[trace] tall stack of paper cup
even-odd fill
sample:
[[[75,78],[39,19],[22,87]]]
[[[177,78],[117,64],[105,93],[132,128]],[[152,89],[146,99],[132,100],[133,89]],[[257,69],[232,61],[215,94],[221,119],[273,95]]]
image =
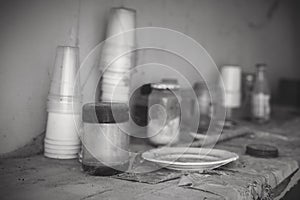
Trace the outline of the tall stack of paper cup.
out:
[[[136,14],[135,10],[130,9],[126,8],[112,8],[111,11],[108,25],[107,34],[107,39],[104,44],[103,51],[101,56],[100,69],[104,72],[101,81],[101,97],[100,97],[102,101],[109,101],[128,102],[129,98],[129,90],[130,70],[134,64],[134,55],[133,50],[135,46],[135,34],[134,30],[135,26],[135,20]]]
[[[224,107],[229,108],[236,108],[240,106],[241,102],[241,68],[238,66],[231,66],[227,65],[229,66],[223,66],[221,70],[221,76],[224,84],[225,94],[223,101],[223,103]]]
[[[47,105],[48,118],[47,125],[46,134],[44,142],[44,155],[47,157],[59,159],[69,159],[76,158],[80,148],[80,142],[78,132],[80,130],[81,120],[80,109],[81,111],[81,100],[79,78],[77,75],[79,64],[78,60],[79,56],[79,51],[77,47],[65,46],[58,46],[56,54],[55,63]]]

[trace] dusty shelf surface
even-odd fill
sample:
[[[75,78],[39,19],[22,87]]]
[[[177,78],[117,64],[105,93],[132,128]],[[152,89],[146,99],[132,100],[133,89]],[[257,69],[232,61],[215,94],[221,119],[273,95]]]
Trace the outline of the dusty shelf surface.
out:
[[[32,157],[17,159],[18,158],[1,160],[0,175],[1,184],[0,185],[0,193],[1,199],[52,199],[112,199],[181,199],[184,197],[188,199],[201,199],[201,196],[206,197],[211,196],[207,194],[202,194],[199,191],[181,188],[177,186],[178,180],[174,180],[154,185],[147,184],[116,179],[108,177],[97,177],[88,175],[82,172],[80,164],[75,160],[65,160],[65,161],[49,159],[41,155]]]
[[[197,185],[200,189],[192,189],[178,186],[179,179],[169,181],[157,184],[149,184],[124,180],[108,177],[103,177],[91,176],[83,172],[81,168],[81,164],[76,160],[57,160],[46,158],[42,155],[38,155],[25,158],[8,158],[0,160],[0,195],[1,199],[28,199],[32,200],[37,199],[68,199],[72,200],[79,199],[165,199],[224,199],[225,196],[219,196],[210,191],[209,187],[202,190],[202,185]],[[251,128],[265,131],[258,134],[245,137],[236,138],[232,140],[221,143],[216,146],[217,148],[229,150],[237,153],[243,156],[245,145],[252,143],[268,143],[276,146],[279,150],[281,158],[287,158],[300,162],[300,137],[299,133],[300,123],[300,117],[294,120],[290,120],[286,123],[277,123],[261,127],[253,127]],[[279,170],[287,171],[286,168],[279,167],[278,176],[283,177]],[[300,176],[297,177],[289,188],[299,180]],[[268,163],[267,168],[272,167],[272,163]],[[249,179],[250,184],[255,180]],[[254,167],[256,162],[252,162]],[[287,164],[285,167],[292,166]],[[285,177],[290,175],[286,173]],[[266,176],[271,178],[275,176]]]
[[[210,175],[206,175],[196,174],[196,177],[190,176],[193,180],[196,180],[194,189],[178,186],[181,179],[177,179],[157,184],[149,184],[124,180],[108,177],[90,176],[82,171],[80,163],[76,160],[60,160],[48,159],[41,155],[31,157],[8,159],[1,160],[0,166],[0,193],[1,199],[71,199],[169,199],[223,199],[233,194],[235,192],[224,192],[223,187],[230,189],[238,188],[243,190],[242,195],[253,183],[257,184],[255,193],[260,190],[261,186],[274,180],[283,181],[284,177],[289,176],[295,169],[295,162],[288,163],[276,161],[250,158],[249,156],[243,156],[238,162],[232,163],[233,167],[217,170]],[[241,163],[246,163],[250,168],[245,168]],[[220,187],[214,187],[217,183],[219,185],[222,178]],[[274,182],[273,187],[280,183]],[[251,198],[248,194],[245,199]],[[255,167],[258,171],[252,171]],[[242,196],[237,195],[237,199]]]

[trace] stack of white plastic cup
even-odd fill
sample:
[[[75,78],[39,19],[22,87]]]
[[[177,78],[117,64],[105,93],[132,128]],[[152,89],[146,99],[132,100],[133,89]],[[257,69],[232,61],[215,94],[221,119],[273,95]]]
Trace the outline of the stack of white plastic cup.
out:
[[[225,94],[223,102],[224,107],[229,108],[236,108],[240,106],[241,102],[241,67],[239,66],[231,66],[227,65],[229,66],[223,66],[221,70],[221,74],[222,78],[224,84]]]
[[[71,159],[76,158],[80,148],[79,132],[81,129],[81,99],[79,79],[79,75],[77,75],[79,64],[78,57],[79,59],[79,50],[77,47],[65,46],[59,46],[57,49],[54,69],[47,105],[48,118],[47,125],[46,134],[44,142],[44,154],[46,157],[60,159]]]
[[[135,35],[134,31],[130,31],[135,28],[135,18],[136,14],[135,10],[124,8],[112,8],[111,11],[107,32],[107,39],[104,45],[103,50],[101,57],[101,62],[100,69],[103,70],[103,74],[101,82],[101,101],[109,101],[128,102],[129,99],[130,71],[134,62],[134,55],[132,52],[135,46]]]

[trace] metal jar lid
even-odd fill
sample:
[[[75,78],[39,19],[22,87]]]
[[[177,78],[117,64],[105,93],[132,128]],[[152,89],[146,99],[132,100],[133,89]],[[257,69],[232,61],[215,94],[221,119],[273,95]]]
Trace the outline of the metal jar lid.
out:
[[[100,102],[96,103],[89,103],[84,105],[83,107],[82,118],[83,122],[92,123],[120,123],[125,122],[129,120],[129,109],[127,105],[123,103],[111,102]]]
[[[248,144],[246,147],[246,154],[256,157],[267,158],[274,158],[278,157],[278,149],[274,146],[269,145],[265,144]]]
[[[163,80],[159,83],[155,83],[151,84],[151,88],[155,89],[166,90],[164,89],[174,90],[178,90],[180,87],[177,80],[175,79],[161,79]]]
[[[194,83],[193,87],[194,93],[195,91],[196,96],[200,96],[204,94],[207,95],[208,93],[208,97],[210,95],[209,92],[207,84],[204,82],[197,82],[195,83]]]

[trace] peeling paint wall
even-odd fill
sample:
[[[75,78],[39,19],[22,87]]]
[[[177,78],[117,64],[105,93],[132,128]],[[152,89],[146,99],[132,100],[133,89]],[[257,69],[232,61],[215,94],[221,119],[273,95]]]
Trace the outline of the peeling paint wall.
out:
[[[299,25],[296,33],[296,20],[295,13],[299,10],[293,8],[295,2],[291,0],[186,0],[157,0],[153,1],[143,0],[84,0],[81,5],[80,28],[79,38],[80,42],[80,56],[82,60],[94,46],[104,39],[107,16],[110,8],[114,6],[123,6],[137,9],[137,27],[154,26],[164,27],[179,31],[193,38],[205,47],[219,67],[224,64],[240,64],[245,71],[253,71],[256,62],[266,62],[269,66],[268,75],[274,92],[276,88],[278,79],[282,77],[300,78],[300,71],[297,65],[299,60],[296,54],[299,49],[298,45],[299,39]],[[0,112],[0,153],[9,152],[24,145],[45,130],[46,114],[46,100],[49,89],[56,46],[65,43],[77,2],[70,0],[66,1],[58,0],[51,1],[39,0],[20,1],[16,0],[2,0],[0,10]],[[168,60],[168,56],[158,55],[157,60]],[[148,55],[139,59],[151,60],[151,52]],[[143,76],[157,76],[145,72]],[[191,75],[192,82],[197,79]],[[187,67],[182,62],[182,68]]]

